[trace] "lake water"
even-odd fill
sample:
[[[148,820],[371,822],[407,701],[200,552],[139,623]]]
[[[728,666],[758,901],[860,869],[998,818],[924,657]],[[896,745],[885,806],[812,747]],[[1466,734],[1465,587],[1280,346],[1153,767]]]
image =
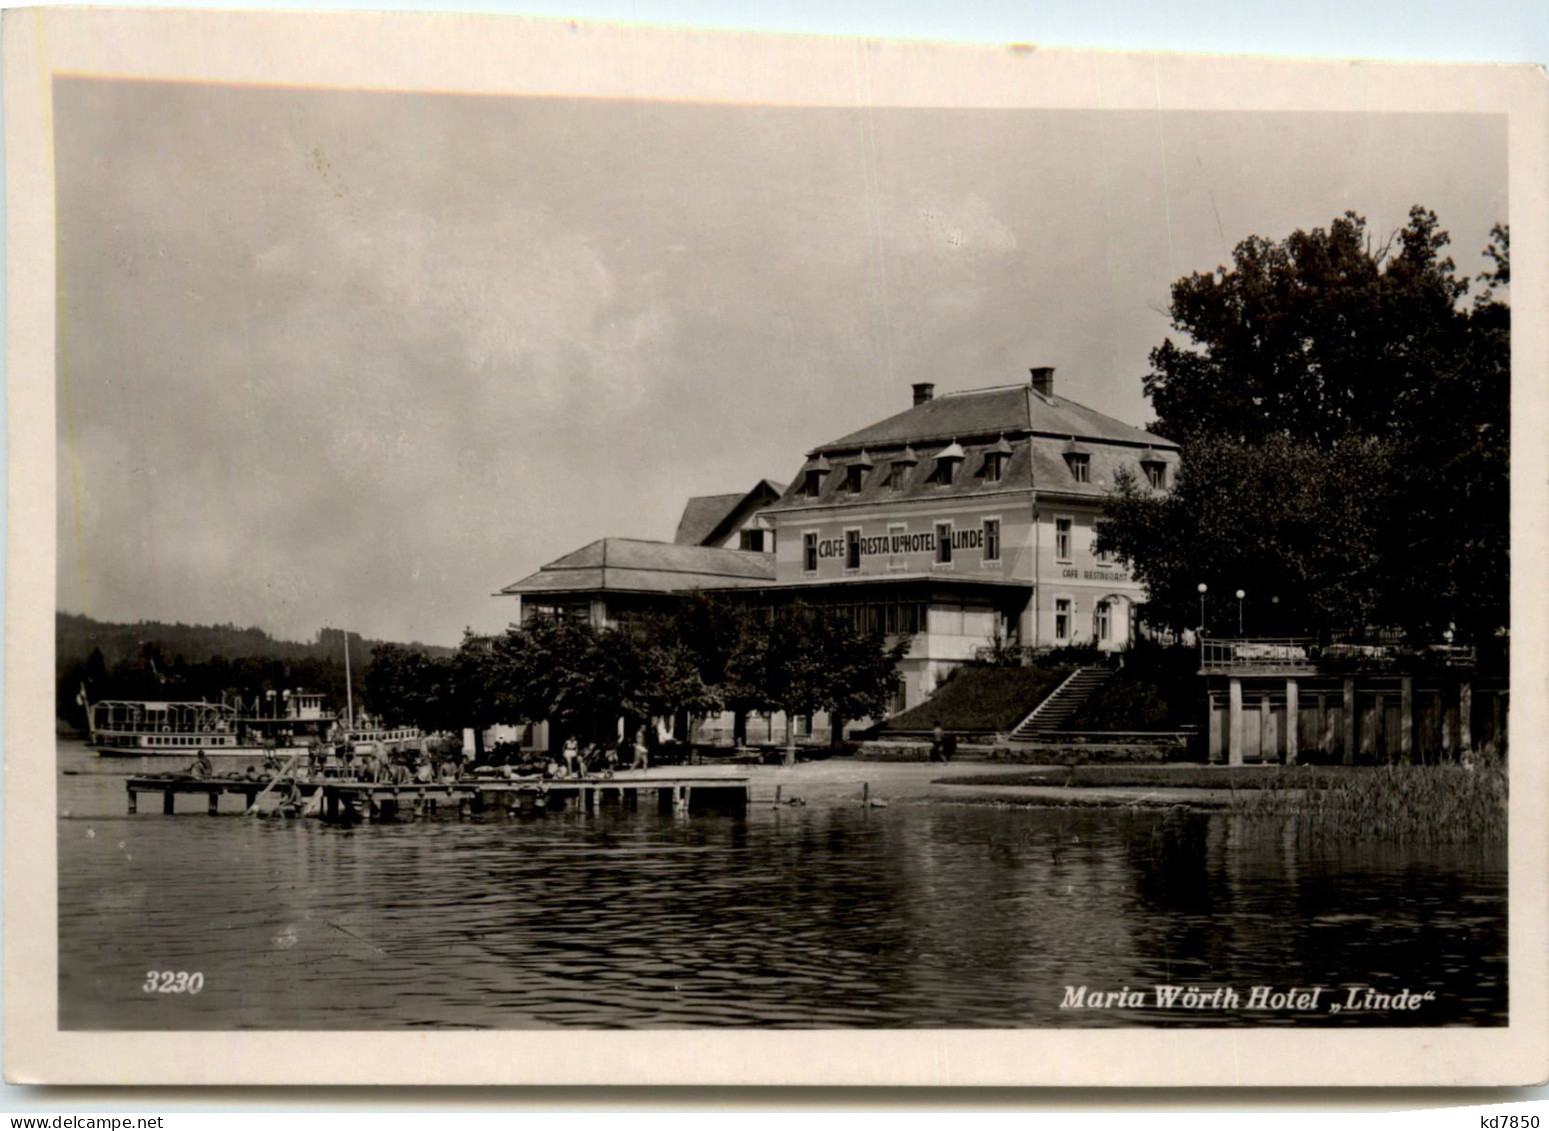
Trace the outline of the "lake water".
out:
[[[71,1029],[375,1029],[415,1027],[1023,1027],[1149,1025],[1489,1025],[1506,1023],[1506,884],[1504,848],[1311,847],[1224,815],[1040,809],[912,801],[871,809],[840,803],[777,810],[760,802],[743,817],[626,811],[337,827],[315,820],[245,820],[234,796],[220,817],[196,813],[204,799],[185,797],[173,818],[147,797],[138,816],[126,815],[123,764],[96,758],[77,742],[59,744],[60,1026]],[[1351,986],[1436,994],[1421,1010],[1368,1012],[1061,1010],[1067,985],[1097,990],[1174,986],[1326,986],[1343,1001]],[[203,974],[199,994],[145,993],[149,970]]]

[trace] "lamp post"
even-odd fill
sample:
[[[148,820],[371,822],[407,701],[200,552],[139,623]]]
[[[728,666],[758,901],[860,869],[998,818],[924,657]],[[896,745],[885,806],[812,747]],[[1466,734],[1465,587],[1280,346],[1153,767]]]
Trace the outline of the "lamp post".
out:
[[[1245,596],[1245,591],[1242,589],[1238,589],[1235,594],[1239,603],[1239,636],[1243,635],[1243,603]]]
[[[1207,593],[1208,587],[1206,583],[1200,582],[1197,587],[1200,598],[1200,603],[1199,634],[1203,636],[1205,621],[1205,594]]]

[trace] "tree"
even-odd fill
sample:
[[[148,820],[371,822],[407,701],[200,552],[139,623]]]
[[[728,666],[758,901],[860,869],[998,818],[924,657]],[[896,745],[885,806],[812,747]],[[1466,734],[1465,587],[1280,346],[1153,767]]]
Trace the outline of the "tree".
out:
[[[1153,351],[1145,388],[1159,416],[1154,429],[1180,442],[1184,460],[1170,496],[1155,495],[1126,478],[1116,486],[1097,544],[1127,562],[1150,592],[1149,620],[1177,628],[1197,623],[1199,582],[1214,595],[1242,588],[1279,596],[1282,626],[1300,631],[1394,624],[1423,639],[1455,626],[1461,639],[1487,639],[1508,622],[1509,309],[1498,295],[1509,283],[1509,232],[1497,225],[1485,253],[1493,263],[1471,308],[1461,303],[1470,288],[1444,253],[1450,239],[1432,212],[1416,206],[1403,229],[1378,247],[1356,213],[1277,242],[1254,236],[1237,245],[1231,267],[1185,277],[1172,286],[1172,323],[1191,343],[1167,341]]]
[[[1240,587],[1253,592],[1256,625],[1279,632],[1292,625],[1302,630],[1329,631],[1368,623],[1378,606],[1383,578],[1374,550],[1389,502],[1381,487],[1390,477],[1388,447],[1380,441],[1351,437],[1325,448],[1275,437],[1260,443],[1194,440],[1184,445],[1181,471],[1170,494],[1160,494],[1122,473],[1098,532],[1097,549],[1127,561],[1149,595],[1144,615],[1151,624],[1176,630],[1200,627],[1200,583],[1207,585],[1204,627],[1215,632],[1236,630],[1238,609],[1234,594]],[[1271,612],[1278,624],[1263,624]]]
[[[832,717],[831,740],[837,744],[845,721],[882,714],[895,687],[897,665],[907,653],[911,641],[906,637],[889,647],[883,634],[859,632],[847,621],[821,609],[798,603],[773,610],[758,641],[747,641],[741,649],[736,663],[737,677],[755,690],[756,698],[769,709],[784,711],[788,719],[827,710]]]
[[[1173,284],[1170,312],[1174,326],[1198,348],[1179,347],[1170,338],[1153,351],[1145,389],[1157,413],[1156,431],[1179,442],[1198,437],[1256,442],[1274,434],[1324,444],[1349,434],[1391,435],[1407,423],[1405,404],[1463,344],[1469,316],[1458,304],[1470,285],[1442,253],[1450,240],[1432,212],[1416,206],[1405,228],[1378,248],[1367,233],[1365,219],[1350,211],[1325,230],[1299,231],[1277,243],[1255,235],[1237,244],[1231,268],[1189,275]]]

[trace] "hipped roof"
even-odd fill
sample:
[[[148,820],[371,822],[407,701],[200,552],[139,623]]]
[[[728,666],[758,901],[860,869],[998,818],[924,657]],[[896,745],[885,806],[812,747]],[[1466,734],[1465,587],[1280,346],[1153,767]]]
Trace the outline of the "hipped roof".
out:
[[[500,590],[498,595],[523,595],[564,592],[605,591],[647,593],[668,593],[692,590],[766,585],[774,579],[773,557],[762,553],[631,539],[605,537],[541,567],[537,572]]]
[[[946,393],[814,449],[818,453],[983,436],[1028,433],[1176,449],[1171,441],[1127,424],[1059,395],[1039,395],[1027,383],[979,390]]]

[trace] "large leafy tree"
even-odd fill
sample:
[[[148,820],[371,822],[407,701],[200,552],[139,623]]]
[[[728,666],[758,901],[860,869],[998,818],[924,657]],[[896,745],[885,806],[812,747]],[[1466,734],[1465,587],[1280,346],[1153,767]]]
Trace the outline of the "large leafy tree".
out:
[[[1444,252],[1450,241],[1432,212],[1416,207],[1402,230],[1379,244],[1353,212],[1322,228],[1274,241],[1254,236],[1237,245],[1231,266],[1182,278],[1172,288],[1171,318],[1187,342],[1166,341],[1153,352],[1145,388],[1158,414],[1156,430],[1181,442],[1185,460],[1170,498],[1121,481],[1098,543],[1128,561],[1151,592],[1150,619],[1178,628],[1198,621],[1197,583],[1220,595],[1240,588],[1281,597],[1271,613],[1282,630],[1323,630],[1387,623],[1427,637],[1454,625],[1463,638],[1484,639],[1506,623],[1508,543],[1509,313],[1500,290],[1509,285],[1509,235],[1503,226],[1493,231],[1484,293],[1470,307],[1462,303],[1470,287]]]

